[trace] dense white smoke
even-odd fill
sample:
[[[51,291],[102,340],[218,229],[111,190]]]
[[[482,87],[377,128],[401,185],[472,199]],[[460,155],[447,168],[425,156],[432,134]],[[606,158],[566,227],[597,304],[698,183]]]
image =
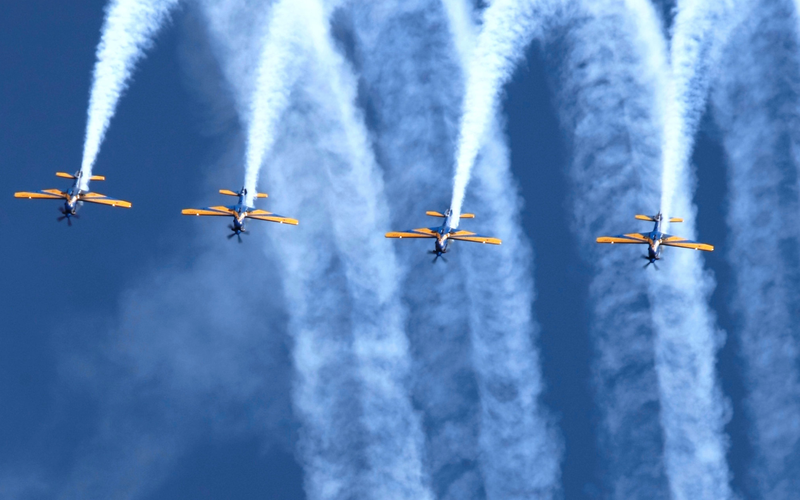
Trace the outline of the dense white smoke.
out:
[[[736,0],[722,0],[711,2],[700,0],[681,0],[677,3],[669,50],[669,72],[671,76],[663,87],[665,107],[664,111],[663,166],[660,209],[665,215],[663,230],[668,231],[669,217],[681,217],[681,202],[675,198],[683,195],[677,193],[684,189],[691,173],[689,167],[696,130],[705,107],[711,77],[715,69],[721,48],[724,44],[733,20],[732,11],[737,7]],[[665,48],[653,48],[652,57],[662,59]]]
[[[244,185],[248,192],[247,203],[250,207],[256,192],[259,173],[265,158],[274,143],[278,121],[289,103],[289,96],[296,78],[298,45],[305,20],[304,13],[295,0],[278,0],[273,7],[263,40],[262,49],[256,74],[256,83],[252,90],[249,114],[244,117],[248,127]]]
[[[596,354],[592,369],[599,415],[598,436],[604,459],[600,463],[600,472],[605,481],[602,497],[618,499],[670,499],[663,459],[663,435],[659,417],[660,405],[654,355],[654,336],[650,302],[645,287],[630,285],[642,282],[641,247],[608,247],[595,244],[596,236],[617,234],[641,229],[633,215],[658,202],[661,125],[656,104],[661,99],[657,90],[662,68],[653,68],[641,52],[644,37],[661,35],[658,29],[653,30],[652,8],[646,0],[625,2],[585,0],[565,19],[564,34],[544,46],[549,65],[557,98],[556,106],[571,156],[568,170],[577,246],[594,270],[588,284],[591,309],[590,331]]]
[[[655,351],[661,401],[661,419],[664,430],[665,461],[673,499],[725,499],[731,496],[730,475],[726,461],[727,438],[724,433],[724,426],[728,419],[728,402],[722,397],[715,370],[719,336],[708,302],[714,281],[704,270],[698,252],[676,250],[666,253],[666,272],[657,274],[647,282],[653,309],[653,318],[657,333]],[[663,67],[665,109],[663,118],[662,177],[662,210],[666,217],[683,216],[687,222],[680,228],[680,235],[691,239],[695,237],[694,223],[693,188],[689,163],[697,125],[705,106],[710,76],[731,21],[726,2],[707,3],[690,0],[678,2],[670,49],[670,68]],[[649,36],[643,46],[653,68],[663,64],[665,44]]]
[[[477,194],[468,198],[471,209],[479,213],[477,223],[503,238],[503,246],[495,248],[464,248],[461,252],[466,265],[465,279],[470,305],[470,336],[481,405],[480,462],[487,498],[502,499],[554,498],[559,490],[561,452],[558,439],[548,425],[546,414],[539,399],[543,388],[538,353],[534,345],[539,332],[531,313],[534,296],[531,263],[531,250],[520,226],[519,203],[510,170],[509,152],[497,125],[496,109],[493,105],[485,119],[485,131],[477,138],[482,157],[476,168]],[[467,2],[444,2],[462,68],[466,69],[473,56],[474,30]]]
[[[375,143],[376,154],[384,171],[386,199],[392,218],[390,228],[398,230],[438,224],[441,220],[425,217],[425,210],[445,210],[450,200],[453,150],[463,85],[459,61],[454,57],[452,41],[441,4],[427,0],[387,0],[380,2],[353,3],[348,16],[339,20],[340,29],[354,38],[353,58],[361,76],[361,96]],[[452,500],[485,499],[478,438],[480,421],[479,395],[471,358],[470,333],[462,247],[456,247],[448,262],[431,263],[431,241],[395,241],[403,301],[410,312],[406,324],[413,354],[412,384],[414,403],[424,414],[426,445],[426,463],[436,498]],[[476,250],[494,250],[481,247]]]
[[[405,315],[400,305],[397,265],[392,242],[382,236],[389,223],[382,177],[376,164],[362,113],[357,107],[357,82],[343,56],[334,48],[330,30],[330,15],[338,1],[323,6],[320,0],[307,0],[299,4],[313,57],[311,67],[327,85],[319,90],[315,104],[321,116],[316,120],[321,126],[326,117],[331,129],[328,134],[318,133],[318,143],[326,160],[319,165],[327,176],[329,185],[324,198],[331,221],[336,247],[341,255],[352,307],[351,319],[356,376],[360,386],[361,421],[364,428],[365,454],[368,468],[364,476],[365,497],[378,498],[431,499],[432,495],[425,485],[422,469],[422,452],[423,438],[419,418],[412,408],[407,383],[410,365],[408,342],[404,330]]]
[[[258,81],[253,90],[256,111],[250,117],[249,152],[261,141],[260,160],[248,165],[248,177],[268,154],[273,164],[264,177],[275,189],[272,200],[281,200],[280,212],[300,218],[303,231],[290,231],[275,242],[284,263],[286,291],[295,307],[290,308],[290,333],[297,342],[293,354],[297,375],[294,402],[302,421],[300,450],[306,472],[306,489],[310,498],[336,498],[358,496],[381,498],[429,498],[422,470],[422,435],[419,421],[412,408],[405,385],[408,374],[408,351],[394,270],[392,248],[382,235],[388,223],[382,202],[382,186],[363,121],[355,106],[357,84],[342,56],[334,49],[329,31],[329,18],[336,5],[324,6],[316,0],[280,2],[273,6],[269,30],[278,29],[278,33],[267,33]],[[271,71],[275,58],[277,65],[292,66],[292,78],[279,74],[266,77],[262,71]],[[273,128],[281,107],[287,108],[279,130]],[[248,77],[246,72],[229,75],[234,80]],[[233,88],[246,89],[247,84],[235,82]],[[275,57],[270,52],[289,51]],[[268,121],[266,128],[254,122]],[[324,281],[325,291],[316,285]]]
[[[119,99],[126,88],[136,63],[144,56],[144,52],[151,44],[153,38],[179,0],[112,0],[108,7],[97,54],[89,105],[83,156],[81,167],[82,177],[82,189],[88,189],[88,184],[96,158]]]
[[[735,280],[732,306],[738,320],[733,333],[738,336],[744,367],[743,375],[747,392],[745,404],[755,461],[748,469],[748,497],[781,500],[793,499],[800,490],[800,375],[797,362],[800,354],[800,316],[797,309],[800,272],[800,236],[797,231],[800,208],[797,192],[797,155],[800,138],[797,109],[800,103],[796,83],[800,77],[799,45],[797,35],[797,14],[793,3],[755,0],[748,5],[748,14],[735,33],[720,65],[726,69],[718,75],[712,97],[715,119],[722,130],[729,175],[728,221],[731,237],[727,254]]]
[[[465,70],[466,84],[462,106],[460,129],[455,158],[455,173],[451,206],[453,213],[453,220],[457,225],[473,166],[484,141],[484,136],[494,117],[501,88],[511,76],[517,62],[530,42],[535,24],[535,2],[528,0],[495,0],[483,11],[483,23]]]

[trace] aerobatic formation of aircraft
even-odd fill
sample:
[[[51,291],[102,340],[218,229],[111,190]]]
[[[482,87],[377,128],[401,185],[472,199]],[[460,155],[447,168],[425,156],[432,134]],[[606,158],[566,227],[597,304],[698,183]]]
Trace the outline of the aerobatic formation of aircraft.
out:
[[[440,227],[419,228],[406,231],[394,232],[389,232],[384,235],[388,238],[435,238],[435,249],[429,253],[435,254],[433,261],[434,262],[445,253],[448,251],[448,245],[450,240],[468,241],[488,244],[501,245],[501,239],[484,236],[468,231],[455,229],[451,223],[452,213],[450,208],[444,214],[434,211],[427,211],[426,215],[443,218],[444,222]],[[474,214],[465,213],[460,215],[460,219],[475,218]]]
[[[650,261],[643,267],[647,268],[651,263],[655,266],[655,262],[661,259],[660,255],[663,247],[668,246],[707,251],[714,251],[714,246],[693,241],[677,236],[666,234],[661,231],[661,226],[663,217],[660,211],[656,216],[636,215],[635,218],[639,220],[650,221],[655,223],[653,230],[648,233],[631,233],[610,237],[605,236],[596,238],[598,243],[623,244],[648,244],[648,255],[642,257]],[[683,222],[683,219],[677,218],[670,218],[668,222],[673,223]]]
[[[238,193],[224,189],[219,191],[219,193],[230,196],[236,196],[240,199],[236,205],[226,206],[215,206],[202,209],[186,209],[182,210],[182,214],[186,215],[207,216],[229,216],[233,217],[233,223],[228,227],[234,232],[228,238],[238,237],[240,243],[241,241],[241,233],[248,234],[244,229],[245,219],[253,219],[294,225],[298,225],[298,220],[286,217],[263,210],[252,207],[246,205],[245,198],[247,194],[247,190],[243,187]],[[269,196],[265,193],[257,193],[255,198],[266,198]]]
[[[74,180],[73,185],[65,192],[55,189],[51,189],[29,192],[15,192],[15,198],[40,199],[51,199],[64,200],[64,205],[59,209],[63,216],[58,218],[59,221],[66,219],[70,226],[72,217],[78,218],[77,213],[78,207],[84,203],[93,203],[127,208],[131,208],[131,203],[126,201],[111,198],[101,194],[82,190],[81,185],[82,172],[78,171],[74,175],[63,172],[57,172],[56,176]],[[105,181],[105,176],[93,175],[88,179],[92,181]]]

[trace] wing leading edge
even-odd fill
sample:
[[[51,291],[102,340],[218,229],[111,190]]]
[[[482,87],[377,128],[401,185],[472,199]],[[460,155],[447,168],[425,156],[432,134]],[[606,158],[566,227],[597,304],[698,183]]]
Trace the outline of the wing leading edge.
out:
[[[479,243],[499,245],[503,242],[498,238],[481,235],[469,231],[463,230],[450,233],[449,238],[453,240],[475,242]]]
[[[79,196],[79,201],[107,205],[116,207],[131,208],[131,203],[123,200],[114,199],[102,194],[91,192],[84,193]]]
[[[269,212],[265,210],[258,209],[248,212],[245,217],[253,219],[284,224],[298,225],[299,221],[295,219],[283,216]]]
[[[15,192],[15,198],[40,199],[64,199],[68,198],[67,193],[61,191],[56,189],[49,189],[47,190],[42,190],[30,192]]]
[[[622,244],[645,244],[649,243],[648,237],[640,233],[630,233],[626,234],[609,237],[607,236],[596,238],[596,243]]]
[[[664,235],[662,242],[662,246],[669,246],[706,251],[713,251],[715,246],[707,244],[689,240],[681,237],[669,235]]]
[[[437,233],[436,230],[438,228],[418,228],[405,231],[389,232],[385,234],[385,238],[435,238]]]
[[[184,215],[209,216],[235,216],[236,214],[234,211],[224,206],[217,206],[215,207],[209,207],[202,209],[185,209],[180,212]]]

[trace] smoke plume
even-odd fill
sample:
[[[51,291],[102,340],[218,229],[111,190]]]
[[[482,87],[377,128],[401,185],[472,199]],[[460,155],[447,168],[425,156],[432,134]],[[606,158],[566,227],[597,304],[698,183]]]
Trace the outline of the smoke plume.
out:
[[[126,88],[136,64],[143,56],[159,29],[179,0],[112,0],[107,9],[106,16],[98,49],[89,104],[86,133],[81,167],[82,177],[82,189],[88,189],[88,184],[96,158],[119,99]]]

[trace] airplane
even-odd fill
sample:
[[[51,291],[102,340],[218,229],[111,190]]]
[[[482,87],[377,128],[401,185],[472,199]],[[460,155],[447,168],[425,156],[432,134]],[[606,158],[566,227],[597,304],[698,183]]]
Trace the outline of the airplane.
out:
[[[648,244],[648,255],[642,257],[649,261],[644,267],[647,267],[652,264],[658,269],[654,262],[661,259],[661,252],[664,246],[668,246],[693,249],[712,252],[715,248],[711,245],[689,240],[678,236],[669,235],[661,231],[661,226],[663,219],[663,215],[659,212],[656,216],[636,215],[635,218],[639,220],[650,221],[655,223],[653,230],[648,233],[631,233],[610,237],[597,237],[597,243],[623,244]],[[670,218],[669,223],[677,223],[684,222],[682,218]]]
[[[426,215],[445,219],[443,224],[437,227],[419,228],[406,231],[394,232],[387,232],[385,238],[435,238],[435,249],[429,253],[436,254],[432,262],[436,262],[439,257],[446,261],[442,255],[448,251],[448,245],[451,240],[467,241],[499,245],[503,242],[497,238],[483,236],[466,230],[459,230],[453,227],[452,220],[452,212],[449,208],[444,214],[434,211],[427,211]],[[474,214],[466,213],[460,215],[460,219],[475,218]]]
[[[238,193],[225,189],[219,190],[219,194],[238,197],[239,201],[236,205],[226,206],[215,206],[202,209],[186,209],[182,210],[182,214],[186,215],[207,216],[233,216],[233,223],[228,227],[234,232],[227,237],[230,239],[236,236],[241,244],[241,234],[249,234],[244,228],[245,219],[254,219],[294,225],[298,225],[298,220],[286,217],[263,210],[252,207],[246,205],[245,198],[247,194],[247,190],[243,187]],[[265,193],[256,193],[256,198],[266,198],[269,196]]]
[[[64,205],[59,210],[63,215],[56,220],[61,221],[67,218],[68,226],[72,225],[71,220],[73,217],[78,219],[77,210],[84,202],[108,205],[118,207],[131,208],[131,203],[126,201],[111,198],[101,194],[83,190],[81,187],[82,172],[79,171],[74,174],[70,174],[63,172],[56,172],[57,177],[72,179],[74,180],[73,185],[65,192],[56,189],[52,189],[30,192],[16,192],[14,196],[17,198],[38,199],[55,199],[64,200]],[[88,179],[92,181],[104,181],[106,177],[98,175],[93,175]]]

